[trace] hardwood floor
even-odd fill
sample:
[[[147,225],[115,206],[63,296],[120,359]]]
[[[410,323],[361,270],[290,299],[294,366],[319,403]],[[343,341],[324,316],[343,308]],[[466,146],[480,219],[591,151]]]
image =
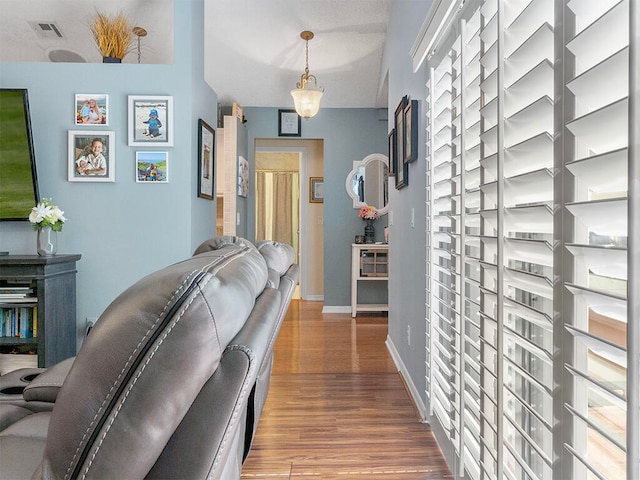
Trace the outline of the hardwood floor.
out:
[[[247,480],[316,478],[326,480],[339,479],[368,480],[429,480],[453,478],[428,426],[419,422],[418,416],[384,343],[387,335],[387,317],[359,315],[355,320],[348,314],[321,314],[322,303],[293,300],[275,346],[275,358],[269,394],[249,456],[245,463],[241,478]]]

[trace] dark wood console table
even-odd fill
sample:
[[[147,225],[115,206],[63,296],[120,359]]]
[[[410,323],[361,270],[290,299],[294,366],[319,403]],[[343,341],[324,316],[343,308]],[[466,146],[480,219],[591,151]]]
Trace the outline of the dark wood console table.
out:
[[[37,367],[47,367],[76,354],[76,263],[82,256],[77,254],[41,257],[36,255],[16,255],[0,256],[0,321],[4,321],[0,343],[4,350],[12,349],[37,353]],[[16,316],[23,316],[30,324],[28,329],[23,322],[20,331],[15,327]],[[16,293],[24,290],[26,296],[21,299],[11,298],[11,292]],[[10,321],[14,322],[13,328]]]

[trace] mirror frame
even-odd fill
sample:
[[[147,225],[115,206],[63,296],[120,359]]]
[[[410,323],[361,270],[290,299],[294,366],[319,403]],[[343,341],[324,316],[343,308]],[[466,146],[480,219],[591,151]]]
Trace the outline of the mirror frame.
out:
[[[353,168],[346,177],[345,186],[347,193],[352,199],[354,209],[359,209],[363,206],[368,206],[367,202],[360,202],[358,197],[352,189],[352,180],[354,175],[356,175],[360,167],[366,167],[367,164],[376,161],[382,161],[389,169],[389,164],[388,157],[383,154],[375,153],[367,156],[363,159],[359,161],[353,161]],[[388,198],[387,203],[384,207],[380,208],[374,205],[378,210],[378,211],[381,216],[387,214],[389,210]],[[380,188],[384,188],[383,184]]]

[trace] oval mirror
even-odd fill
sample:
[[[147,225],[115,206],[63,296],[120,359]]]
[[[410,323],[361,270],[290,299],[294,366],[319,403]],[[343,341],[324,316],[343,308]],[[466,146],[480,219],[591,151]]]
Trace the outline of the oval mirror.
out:
[[[388,177],[389,173],[388,162],[388,156],[376,153],[370,155],[359,161],[353,161],[353,169],[347,176],[345,186],[347,192],[353,201],[353,208],[358,209],[364,206],[372,206],[378,209],[380,215],[385,215],[388,211]]]

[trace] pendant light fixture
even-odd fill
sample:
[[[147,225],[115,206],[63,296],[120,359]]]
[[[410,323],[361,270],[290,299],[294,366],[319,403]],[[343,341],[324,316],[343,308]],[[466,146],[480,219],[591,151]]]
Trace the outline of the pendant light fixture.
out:
[[[291,90],[291,94],[294,100],[295,109],[298,114],[304,118],[308,118],[312,117],[318,113],[320,106],[320,101],[324,91],[322,87],[318,87],[315,75],[309,75],[308,60],[308,41],[314,38],[314,34],[310,31],[302,31],[300,37],[305,40],[306,50],[306,63],[305,70],[301,77],[296,89]]]

